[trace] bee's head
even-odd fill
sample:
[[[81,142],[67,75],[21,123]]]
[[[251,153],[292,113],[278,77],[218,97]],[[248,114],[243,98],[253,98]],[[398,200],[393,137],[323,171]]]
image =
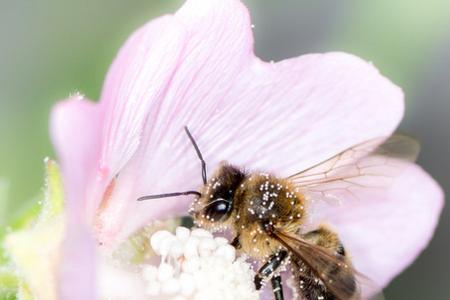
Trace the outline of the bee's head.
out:
[[[138,201],[141,201],[160,198],[173,197],[185,195],[196,195],[197,197],[192,204],[189,211],[193,218],[196,225],[213,229],[217,229],[224,226],[224,222],[229,219],[232,212],[234,197],[236,191],[246,175],[242,170],[226,163],[222,163],[213,177],[209,180],[207,179],[206,164],[200,151],[196,143],[187,126],[185,126],[185,131],[193,146],[201,163],[203,186],[200,192],[196,191],[174,192],[162,194],[149,195],[138,198]]]
[[[235,167],[223,162],[215,174],[203,187],[200,192],[201,196],[194,201],[191,206],[190,212],[194,219],[195,223],[199,226],[209,228],[217,228],[223,225],[229,218],[232,212],[234,201],[234,196],[236,191],[246,175],[243,171]]]

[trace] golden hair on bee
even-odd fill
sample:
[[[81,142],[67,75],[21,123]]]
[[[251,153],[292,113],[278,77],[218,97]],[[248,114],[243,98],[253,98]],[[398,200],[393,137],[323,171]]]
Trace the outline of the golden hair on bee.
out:
[[[322,201],[336,201],[338,197],[349,198],[353,196],[353,189],[372,187],[374,183],[379,184],[382,177],[384,186],[394,178],[403,165],[402,161],[415,159],[418,152],[418,144],[413,140],[403,136],[375,139],[348,149],[317,165],[285,178],[261,172],[250,172],[223,161],[209,180],[207,179],[206,164],[194,139],[187,127],[184,128],[201,162],[203,185],[199,190],[146,196],[137,200],[143,200],[192,194],[196,196],[189,210],[195,225],[214,231],[228,229],[234,236],[233,245],[240,251],[263,262],[254,279],[256,289],[260,289],[266,280],[270,280],[276,300],[284,299],[280,271],[285,266],[290,268],[294,279],[296,292],[303,299],[344,300],[360,298],[358,280],[361,276],[353,267],[344,246],[332,228],[324,224],[307,233],[304,229],[308,211],[307,200]]]

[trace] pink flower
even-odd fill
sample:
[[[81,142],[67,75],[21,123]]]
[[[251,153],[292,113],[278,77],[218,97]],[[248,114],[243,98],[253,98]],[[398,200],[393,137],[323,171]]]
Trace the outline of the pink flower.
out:
[[[161,17],[148,23],[134,33],[123,46],[108,72],[99,103],[94,103],[78,95],[56,104],[51,117],[51,135],[63,170],[69,225],[65,248],[67,252],[62,271],[61,288],[64,299],[90,299],[93,279],[77,278],[78,292],[67,296],[63,285],[74,276],[79,276],[76,267],[83,265],[85,275],[94,269],[90,253],[92,246],[81,231],[92,231],[94,238],[106,247],[113,247],[151,220],[185,214],[192,197],[165,199],[143,202],[135,201],[142,195],[198,189],[202,184],[199,162],[183,130],[186,124],[196,138],[211,173],[223,159],[251,170],[263,170],[281,176],[287,176],[320,162],[353,145],[378,137],[391,135],[402,118],[404,107],[402,91],[382,75],[370,64],[354,56],[343,53],[310,54],[274,63],[263,62],[254,55],[251,25],[247,9],[238,0],[188,0],[175,14]],[[375,195],[362,196],[363,201],[325,207],[320,216],[338,232],[352,257],[356,269],[373,280],[378,287],[384,287],[416,258],[432,237],[443,203],[442,191],[432,178],[419,167],[411,164],[390,189]],[[80,256],[85,252],[85,264],[67,257]]]

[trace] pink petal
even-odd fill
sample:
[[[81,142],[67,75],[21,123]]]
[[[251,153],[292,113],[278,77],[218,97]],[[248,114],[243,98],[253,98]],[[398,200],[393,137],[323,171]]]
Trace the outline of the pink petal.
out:
[[[74,219],[70,221],[79,222],[87,222],[86,213],[87,186],[93,181],[93,176],[96,170],[95,166],[99,155],[102,114],[98,105],[85,99],[78,95],[66,100],[58,103],[52,110],[50,121],[50,128],[51,138],[55,147],[62,171],[66,198],[66,209]]]
[[[68,222],[64,241],[62,247],[62,259],[58,270],[59,274],[58,287],[59,299],[70,300],[77,300],[81,299],[88,300],[92,300],[97,299],[96,279],[96,259],[95,242],[90,231],[84,225]]]
[[[133,200],[142,195],[196,189],[201,185],[200,165],[193,148],[182,129],[187,124],[196,139],[207,162],[210,175],[222,159],[252,169],[258,169],[274,172],[283,176],[291,174],[323,160],[350,146],[375,137],[390,135],[399,123],[403,113],[403,96],[400,89],[378,73],[373,66],[352,55],[337,53],[308,55],[274,64],[265,63],[255,58],[252,49],[253,43],[248,12],[240,2],[231,0],[193,0],[188,2],[176,13],[176,19],[183,24],[189,36],[184,46],[184,52],[171,79],[167,84],[165,96],[144,105],[148,110],[149,121],[142,134],[142,143],[135,156],[120,174],[120,181],[113,197],[101,216],[99,230],[113,239],[120,230],[122,238],[152,219],[169,212],[186,211],[187,202],[179,198],[139,203]],[[127,150],[128,145],[119,136],[118,141],[107,140]],[[141,95],[145,85],[137,85],[135,95]],[[134,119],[121,119],[114,115],[113,117],[136,126]],[[124,81],[129,82],[129,78],[124,76]]]
[[[143,132],[143,127],[149,118],[151,122],[158,117],[154,112],[148,112],[151,106],[155,111],[166,93],[184,49],[185,29],[171,16],[165,16],[150,22],[134,33],[127,41],[120,51],[109,71],[105,81],[101,98],[101,104],[106,107],[101,160],[101,169],[108,171],[110,179],[117,174],[133,155],[141,143]]]
[[[80,96],[75,96],[54,106],[51,116],[51,136],[60,161],[63,175],[65,194],[65,201],[66,231],[62,247],[62,258],[59,270],[59,277],[58,286],[60,298],[65,300],[78,299],[95,299],[95,243],[90,232],[87,228],[86,207],[87,187],[94,174],[93,167],[98,156],[101,116],[99,106],[94,103],[85,100]]]
[[[358,194],[358,201],[349,201],[340,206],[328,206],[327,210],[321,212],[321,219],[330,224],[339,234],[352,260],[357,271],[368,277],[373,282],[364,282],[363,295],[371,295],[379,289],[385,287],[393,278],[414,261],[414,260],[427,245],[432,237],[443,206],[443,191],[433,179],[417,165],[411,165],[396,181],[390,190],[373,192],[367,191]]]
[[[187,1],[174,18],[183,25],[188,35],[183,50],[183,57],[173,63],[178,63],[176,71],[167,84],[165,97],[151,99],[152,103],[143,103],[150,109],[147,113],[148,119],[142,138],[142,145],[135,155],[135,159],[119,175],[121,183],[117,185],[114,196],[100,217],[98,228],[102,231],[101,235],[115,236],[115,232],[129,225],[133,230],[142,225],[142,219],[129,218],[127,213],[134,213],[130,208],[134,206],[136,210],[142,210],[142,205],[138,206],[135,200],[143,192],[131,190],[135,184],[149,185],[154,184],[156,179],[165,171],[158,165],[159,156],[164,149],[164,163],[171,155],[171,149],[166,147],[179,147],[172,142],[173,133],[183,137],[181,147],[186,140],[181,128],[171,124],[180,117],[178,113],[186,110],[185,102],[189,97],[197,103],[193,106],[188,108],[188,117],[194,117],[195,112],[203,107],[209,111],[212,101],[222,97],[223,91],[229,89],[235,74],[239,72],[243,64],[251,58],[252,40],[248,13],[238,1]],[[147,221],[157,216],[161,216],[174,208],[173,202],[160,201],[161,205],[151,205],[151,208],[145,211]],[[134,127],[137,119],[133,116],[120,122],[131,122]],[[172,50],[166,46],[160,45],[156,53]],[[117,148],[127,148],[124,142],[118,142]],[[208,89],[217,88],[217,91],[212,90],[204,94],[204,86]],[[193,166],[198,164],[197,160],[194,156]],[[200,105],[203,99],[206,105]],[[149,178],[153,178],[150,182],[145,182]],[[134,221],[138,221],[139,225],[134,225]],[[145,47],[145,43],[138,46]]]
[[[100,179],[90,193],[92,195],[88,201],[88,212],[92,218],[101,204],[102,208],[109,204],[104,196],[105,189],[111,184],[111,180],[116,177],[121,170],[135,153],[143,138],[143,129],[148,120],[157,119],[157,113],[148,111],[150,107],[157,108],[161,99],[165,96],[167,89],[184,49],[185,31],[173,17],[165,16],[150,22],[134,33],[123,46],[108,73],[102,92],[101,103],[105,110],[105,121],[102,136],[101,155],[98,167]],[[99,227],[102,221],[98,221]]]
[[[97,265],[98,279],[98,288],[97,290],[100,296],[99,299],[118,299],[147,300],[152,298],[147,295],[143,278],[142,273],[131,268],[131,269],[124,268],[122,264],[109,258],[101,257]]]

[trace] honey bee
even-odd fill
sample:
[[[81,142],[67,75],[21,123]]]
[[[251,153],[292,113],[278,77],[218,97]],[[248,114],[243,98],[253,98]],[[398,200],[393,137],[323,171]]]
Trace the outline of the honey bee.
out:
[[[416,141],[406,136],[396,135],[386,138],[378,138],[350,148],[314,166],[285,178],[281,178],[271,174],[248,171],[223,161],[209,181],[207,177],[206,164],[194,139],[186,126],[186,133],[194,147],[202,165],[203,186],[197,191],[191,191],[145,196],[137,200],[143,200],[192,194],[196,196],[189,211],[196,225],[214,231],[228,229],[234,236],[232,244],[237,250],[258,260],[262,263],[254,279],[255,287],[259,290],[267,280],[271,280],[275,300],[284,300],[280,270],[282,266],[289,266],[294,279],[296,294],[303,299],[344,300],[360,298],[359,274],[352,265],[351,260],[337,234],[332,228],[324,224],[306,233],[304,229],[311,203],[323,201],[335,202],[344,201],[349,198],[357,197],[355,191],[370,188],[385,188],[401,171],[406,161],[414,161],[417,156],[419,147]]]

